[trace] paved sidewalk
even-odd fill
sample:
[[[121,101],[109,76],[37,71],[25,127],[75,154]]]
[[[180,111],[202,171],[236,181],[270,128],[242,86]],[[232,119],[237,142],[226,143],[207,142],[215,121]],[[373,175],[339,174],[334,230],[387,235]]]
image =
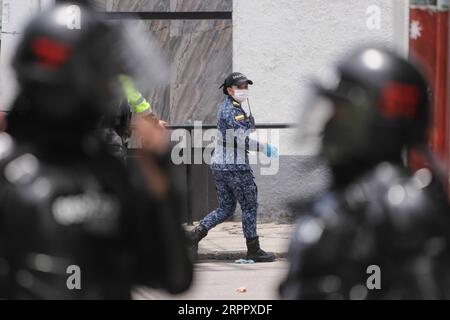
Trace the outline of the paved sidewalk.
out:
[[[198,260],[233,260],[245,258],[247,250],[245,240],[243,236],[241,222],[224,222],[209,231],[208,236],[199,243]],[[279,258],[286,258],[290,238],[292,233],[293,225],[288,224],[264,223],[258,225],[258,234],[260,238],[260,245],[263,250],[273,252]],[[193,226],[185,226],[189,231]]]
[[[236,264],[232,261],[202,261],[196,264],[194,268],[194,280],[190,289],[182,294],[176,295],[171,295],[161,290],[157,290],[146,287],[136,287],[133,293],[133,299],[142,300],[270,300],[279,299],[278,289],[281,282],[286,277],[288,270],[288,262],[284,259],[280,259],[271,263],[259,263],[243,265]]]

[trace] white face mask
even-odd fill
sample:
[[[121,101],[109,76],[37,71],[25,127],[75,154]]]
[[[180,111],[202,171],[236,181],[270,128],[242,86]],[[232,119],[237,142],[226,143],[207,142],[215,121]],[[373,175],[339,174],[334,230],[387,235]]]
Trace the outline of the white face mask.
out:
[[[232,96],[237,102],[241,103],[245,101],[249,98],[249,90],[247,89],[238,89],[234,90],[234,95]]]

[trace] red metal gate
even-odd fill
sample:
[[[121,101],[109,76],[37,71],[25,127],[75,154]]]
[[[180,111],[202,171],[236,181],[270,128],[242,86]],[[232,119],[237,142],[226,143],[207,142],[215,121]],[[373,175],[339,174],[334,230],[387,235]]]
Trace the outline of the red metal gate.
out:
[[[449,46],[449,18],[448,1],[439,1],[432,5],[415,5],[413,0],[410,9],[410,30],[409,34],[410,52],[410,56],[422,65],[430,84],[432,100],[432,126],[429,135],[429,145],[433,153],[442,164],[446,173],[447,188],[450,164],[449,131],[450,99],[449,86],[450,72],[448,62],[448,57],[450,53]],[[411,158],[413,167],[419,161],[414,157]]]

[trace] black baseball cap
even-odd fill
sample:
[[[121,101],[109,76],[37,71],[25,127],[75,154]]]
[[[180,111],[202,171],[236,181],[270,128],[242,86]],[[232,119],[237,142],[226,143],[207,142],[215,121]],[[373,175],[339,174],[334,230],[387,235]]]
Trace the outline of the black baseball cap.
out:
[[[246,82],[247,83],[251,85],[253,85],[253,81],[248,79],[245,75],[239,72],[233,72],[226,78],[224,82],[219,88],[227,88],[233,86],[233,85],[238,86]]]

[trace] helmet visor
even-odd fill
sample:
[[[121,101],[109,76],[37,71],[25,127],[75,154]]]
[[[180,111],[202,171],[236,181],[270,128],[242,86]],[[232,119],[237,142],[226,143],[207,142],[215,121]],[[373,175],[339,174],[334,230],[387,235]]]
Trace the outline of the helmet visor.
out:
[[[350,157],[354,157],[366,147],[364,142],[369,132],[370,122],[370,109],[366,100],[361,98],[357,104],[354,100],[346,95],[340,95],[338,91],[329,90],[324,88],[319,85],[314,85],[311,96],[309,98],[306,105],[302,107],[302,113],[300,131],[300,135],[301,143],[307,147],[310,155],[321,155],[331,164],[340,162]],[[352,95],[357,95],[354,91]],[[362,90],[359,94],[363,95]]]

